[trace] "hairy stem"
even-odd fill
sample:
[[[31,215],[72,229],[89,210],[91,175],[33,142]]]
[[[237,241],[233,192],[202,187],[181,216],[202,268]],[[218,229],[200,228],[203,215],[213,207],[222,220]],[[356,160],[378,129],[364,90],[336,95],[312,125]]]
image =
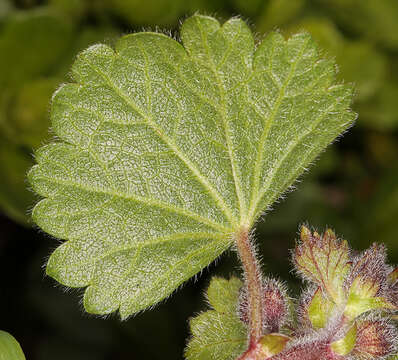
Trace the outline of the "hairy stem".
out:
[[[256,256],[256,251],[251,241],[248,229],[246,228],[241,228],[236,237],[236,244],[239,256],[243,266],[246,290],[247,290],[249,326],[249,347],[248,351],[252,350],[257,344],[260,338],[263,334],[264,322],[264,315],[263,311],[264,305],[264,297],[263,284],[260,266]]]

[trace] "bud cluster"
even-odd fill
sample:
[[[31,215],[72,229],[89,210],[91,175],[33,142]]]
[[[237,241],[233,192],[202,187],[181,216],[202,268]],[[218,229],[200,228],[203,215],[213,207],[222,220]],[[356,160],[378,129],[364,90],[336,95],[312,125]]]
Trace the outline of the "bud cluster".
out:
[[[321,235],[302,226],[299,240],[293,253],[293,262],[295,269],[307,284],[306,288],[294,310],[291,300],[288,296],[284,285],[273,279],[264,279],[263,284],[263,317],[265,321],[263,328],[263,334],[254,350],[243,355],[242,360],[359,360],[384,359],[397,353],[397,330],[394,324],[398,307],[398,268],[394,268],[386,264],[386,250],[384,246],[375,244],[362,253],[354,254],[345,240],[339,240],[331,229]],[[240,296],[239,315],[242,322],[249,323],[247,307],[247,291],[242,287]]]

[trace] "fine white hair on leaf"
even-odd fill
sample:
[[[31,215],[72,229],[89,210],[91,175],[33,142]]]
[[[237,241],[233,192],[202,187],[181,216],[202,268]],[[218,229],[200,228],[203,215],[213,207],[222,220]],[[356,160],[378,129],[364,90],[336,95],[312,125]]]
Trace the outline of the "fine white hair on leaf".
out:
[[[46,232],[66,240],[66,244],[55,250],[47,265],[48,274],[66,285],[87,287],[84,304],[90,312],[106,312],[118,308],[125,318],[166,299],[189,278],[199,273],[232,246],[231,236],[245,226],[251,230],[273,205],[295,188],[296,181],[324,148],[355,120],[350,110],[351,87],[335,83],[333,63],[328,60],[321,60],[316,46],[308,34],[297,34],[288,39],[275,32],[269,34],[258,44],[247,24],[238,16],[221,23],[210,16],[194,15],[183,22],[179,36],[158,28],[123,36],[112,46],[97,44],[80,53],[72,67],[72,83],[64,84],[54,93],[51,105],[52,129],[58,140],[38,149],[36,159],[38,164],[29,172],[28,177],[34,191],[44,198],[33,210],[34,221]],[[281,67],[270,69],[270,63],[275,62],[283,52],[286,61]]]

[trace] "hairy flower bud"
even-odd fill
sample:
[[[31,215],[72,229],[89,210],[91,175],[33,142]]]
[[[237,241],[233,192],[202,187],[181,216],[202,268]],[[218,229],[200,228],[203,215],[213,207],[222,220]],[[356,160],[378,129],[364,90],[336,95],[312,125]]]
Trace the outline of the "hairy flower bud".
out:
[[[265,333],[274,333],[279,331],[282,326],[286,323],[289,311],[289,301],[284,284],[274,279],[266,278],[263,283],[264,306],[263,311],[265,322]],[[241,291],[239,306],[239,317],[243,322],[248,323],[248,303],[246,291],[242,288]]]
[[[397,307],[398,307],[398,267],[389,273],[387,283],[388,281],[388,287],[387,294],[391,302]]]
[[[289,347],[284,351],[268,359],[272,360],[344,360],[345,358],[339,355],[334,353],[331,349],[329,345],[326,341],[312,340],[314,341],[305,341],[301,342],[299,341],[295,344]]]
[[[289,310],[289,301],[287,296],[285,287],[281,283],[273,279],[269,279],[265,281],[263,288],[264,290],[265,305],[264,312],[266,322],[267,330],[272,333],[274,332],[278,332],[280,329],[286,322]]]
[[[371,320],[373,319],[366,319],[357,322],[357,334],[356,343],[353,352],[354,358],[365,359],[378,359],[392,354],[396,351],[397,332],[394,326],[385,320],[381,319]]]
[[[363,283],[367,283],[374,295],[382,296],[386,286],[387,278],[386,250],[384,245],[374,243],[371,247],[353,259],[352,268],[346,284],[351,285],[357,278]]]

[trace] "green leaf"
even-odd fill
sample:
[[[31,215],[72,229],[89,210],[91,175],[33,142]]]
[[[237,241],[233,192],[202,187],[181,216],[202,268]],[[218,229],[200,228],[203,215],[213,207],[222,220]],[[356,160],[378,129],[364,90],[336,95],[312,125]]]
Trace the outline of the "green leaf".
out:
[[[328,307],[327,302],[322,301],[319,297],[323,291],[328,297],[328,298],[337,304],[342,304],[345,300],[345,294],[344,283],[351,270],[349,247],[347,241],[338,239],[332,230],[328,229],[325,233],[321,235],[316,232],[312,233],[307,227],[302,226],[301,231],[301,241],[296,248],[293,258],[294,263],[297,270],[304,278],[318,285],[322,291],[317,294],[313,303],[314,311],[318,311],[320,302],[325,308],[325,312]]]
[[[13,336],[6,332],[0,330],[0,360],[25,360],[25,357],[21,348],[19,344]]]
[[[247,330],[242,321],[238,318],[237,313],[239,290],[242,286],[242,282],[238,279],[233,277],[229,280],[218,278],[213,278],[208,289],[208,296],[209,302],[213,309],[202,313],[198,316],[190,320],[190,325],[192,336],[187,346],[185,355],[188,360],[234,360],[244,351],[247,343]]]
[[[331,348],[334,353],[342,356],[346,356],[351,353],[355,346],[357,335],[357,327],[355,323],[347,332],[344,337],[338,340],[331,343]]]
[[[328,54],[336,57],[336,61],[340,68],[338,78],[346,81],[355,83],[357,92],[356,101],[363,101],[378,93],[385,79],[387,67],[387,58],[370,43],[362,40],[358,41],[352,41],[345,39],[342,33],[338,30],[337,26],[325,18],[314,17],[308,18],[292,26],[292,30],[297,31],[296,29],[304,29],[309,32]],[[357,66],[359,62],[362,66]]]
[[[319,287],[315,292],[308,306],[307,313],[308,311],[308,317],[312,325],[316,329],[320,329],[326,326],[332,312],[335,308],[335,304],[328,297],[323,294],[322,288]]]
[[[351,320],[366,312],[373,310],[397,310],[397,307],[390,302],[385,298],[380,296],[376,296],[377,292],[377,289],[374,283],[369,281],[365,281],[358,277],[353,283],[350,288],[346,307],[344,313],[347,318]]]
[[[213,277],[207,290],[207,298],[209,303],[217,312],[226,314],[231,313],[235,313],[237,310],[237,303],[238,299],[237,297],[237,293],[242,286],[242,282],[237,278],[233,277],[229,280],[226,280],[222,278]]]
[[[242,227],[252,227],[259,217],[295,180],[326,145],[351,125],[355,115],[348,109],[352,91],[350,86],[334,85],[335,67],[331,61],[319,59],[316,47],[308,34],[299,34],[286,41],[279,33],[271,33],[256,47],[250,30],[242,20],[233,18],[221,26],[214,18],[197,15],[186,20],[181,29],[182,44],[162,34],[154,33],[139,33],[122,37],[113,49],[104,45],[96,45],[81,53],[72,69],[74,83],[65,85],[54,94],[51,112],[52,128],[61,141],[43,147],[35,154],[38,165],[32,168],[29,179],[36,192],[45,198],[33,210],[33,219],[45,231],[66,241],[54,252],[47,265],[47,273],[63,284],[73,287],[87,287],[83,303],[88,312],[103,314],[119,310],[123,318],[154,304],[170,295],[178,286],[209,264],[233,243],[235,233]]]
[[[259,343],[261,346],[261,353],[262,358],[266,359],[278,354],[285,348],[290,338],[285,335],[276,333],[265,334],[260,340]]]

